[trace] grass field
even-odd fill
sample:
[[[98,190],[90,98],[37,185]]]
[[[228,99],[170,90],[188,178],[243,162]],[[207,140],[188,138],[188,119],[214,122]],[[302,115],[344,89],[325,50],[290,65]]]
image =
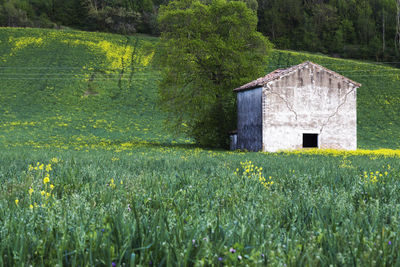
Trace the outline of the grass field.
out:
[[[363,84],[358,93],[358,127],[359,151],[351,152],[308,150],[304,152],[260,153],[233,152],[198,148],[188,138],[173,135],[163,128],[163,115],[156,107],[158,71],[151,63],[158,39],[144,36],[130,37],[88,32],[1,28],[0,36],[0,266],[160,266],[249,265],[295,266],[358,265],[378,266],[399,264],[400,238],[400,196],[399,131],[400,98],[399,71],[386,65],[330,58],[321,55],[284,51],[273,51],[267,71],[309,60],[327,67]]]

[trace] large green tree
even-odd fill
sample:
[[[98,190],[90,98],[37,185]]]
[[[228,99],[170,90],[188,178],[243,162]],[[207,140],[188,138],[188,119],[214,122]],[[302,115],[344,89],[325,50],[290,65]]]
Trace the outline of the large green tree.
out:
[[[228,143],[228,132],[236,128],[236,97],[232,90],[238,86],[260,76],[263,72],[271,45],[267,39],[256,30],[257,24],[257,14],[242,1],[210,0],[205,1],[193,0],[176,0],[160,8],[159,19],[159,26],[161,31],[160,54],[160,64],[163,70],[163,75],[159,91],[161,107],[169,114],[168,123],[170,129],[185,131],[201,145],[225,147]]]

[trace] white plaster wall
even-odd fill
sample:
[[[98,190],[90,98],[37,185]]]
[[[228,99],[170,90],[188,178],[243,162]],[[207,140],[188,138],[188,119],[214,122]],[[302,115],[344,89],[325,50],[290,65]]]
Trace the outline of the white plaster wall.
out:
[[[356,99],[356,87],[341,77],[335,75],[313,65],[306,65],[305,67],[277,80],[272,81],[263,88],[263,150],[273,152],[280,150],[302,149],[303,133],[318,133],[318,144],[320,148],[329,148],[351,150],[355,150],[357,146]]]

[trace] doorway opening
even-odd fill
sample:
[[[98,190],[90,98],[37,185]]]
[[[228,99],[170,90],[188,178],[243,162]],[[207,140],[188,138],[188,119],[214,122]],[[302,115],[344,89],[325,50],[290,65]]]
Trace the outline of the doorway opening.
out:
[[[318,148],[318,134],[303,133],[303,148]]]

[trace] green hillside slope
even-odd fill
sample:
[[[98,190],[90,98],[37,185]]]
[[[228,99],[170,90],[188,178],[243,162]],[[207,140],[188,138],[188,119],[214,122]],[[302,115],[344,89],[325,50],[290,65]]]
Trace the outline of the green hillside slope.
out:
[[[16,146],[25,145],[37,147],[49,146],[64,148],[73,148],[78,150],[115,143],[137,142],[168,143],[189,143],[183,138],[176,139],[162,126],[163,116],[156,106],[157,86],[160,74],[151,65],[157,38],[141,36],[126,37],[112,34],[34,29],[0,28],[0,143],[7,146]],[[358,93],[358,143],[360,148],[400,148],[400,120],[396,114],[400,114],[400,70],[388,66],[326,57],[312,54],[275,50],[272,54],[266,72],[310,60],[340,73],[363,84]]]
[[[153,45],[158,39],[147,37],[133,37],[129,39],[123,36],[107,34],[72,31],[59,31],[32,29],[16,29],[2,28],[0,32],[0,78],[1,82],[0,107],[0,143],[13,146],[18,145],[72,147],[79,149],[89,146],[99,146],[112,142],[141,142],[145,141],[156,142],[172,142],[170,135],[163,134],[161,113],[157,111],[155,105],[158,75],[149,65],[154,53]]]

